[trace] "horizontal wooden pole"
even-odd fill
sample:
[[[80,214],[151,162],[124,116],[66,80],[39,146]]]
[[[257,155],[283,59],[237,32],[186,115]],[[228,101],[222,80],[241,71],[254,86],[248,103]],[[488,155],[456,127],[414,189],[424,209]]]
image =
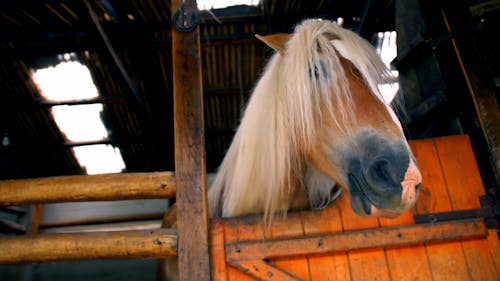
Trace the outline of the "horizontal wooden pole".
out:
[[[0,238],[0,264],[11,264],[68,260],[97,259],[120,258],[163,258],[177,255],[177,232],[172,229],[159,229],[155,230],[143,230],[87,233],[67,234],[48,234],[4,237]]]
[[[227,260],[234,265],[238,265],[239,261],[254,260],[260,260],[268,258],[279,257],[298,256],[329,253],[362,249],[401,246],[460,239],[483,238],[487,236],[488,230],[483,219],[471,219],[467,220],[454,221],[430,224],[423,224],[384,228],[370,229],[335,233],[311,237],[296,238],[265,241],[241,242],[228,244],[226,248]]]
[[[28,179],[0,181],[0,206],[13,205],[24,205],[40,203],[71,202],[86,201],[109,201],[135,199],[170,198],[174,197],[176,192],[176,187],[175,178],[173,172],[160,172],[156,173],[131,173],[77,176],[68,176]]]

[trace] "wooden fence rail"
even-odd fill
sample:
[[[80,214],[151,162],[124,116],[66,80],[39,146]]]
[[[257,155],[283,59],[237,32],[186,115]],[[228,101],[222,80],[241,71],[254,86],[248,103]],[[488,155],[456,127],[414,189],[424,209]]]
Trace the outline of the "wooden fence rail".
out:
[[[50,177],[46,178],[13,180],[0,181],[0,206],[15,205],[25,205],[41,203],[69,202],[90,201],[109,201],[133,199],[175,198],[176,190],[176,184],[175,177],[173,172],[159,172],[157,173],[133,173],[98,175],[72,176]]]
[[[162,258],[177,255],[177,232],[172,229],[158,229],[154,230],[141,230],[106,232],[63,234],[52,234],[17,236],[8,236],[0,238],[0,264],[11,264],[54,261],[112,258]]]

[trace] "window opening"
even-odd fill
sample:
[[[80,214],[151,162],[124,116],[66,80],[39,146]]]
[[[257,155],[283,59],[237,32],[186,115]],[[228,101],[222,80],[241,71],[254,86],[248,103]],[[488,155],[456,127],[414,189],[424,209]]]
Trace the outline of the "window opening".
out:
[[[47,101],[53,101],[62,102],[80,100],[88,100],[99,96],[98,91],[92,79],[89,69],[79,61],[75,53],[57,55],[56,60],[45,61],[43,65],[32,69],[33,78],[40,90],[42,97]],[[69,142],[101,141],[109,137],[108,132],[101,118],[103,105],[99,103],[79,105],[56,105],[51,108],[54,119],[60,130]],[[125,168],[120,149],[111,145],[97,144],[76,146],[72,148],[74,154],[81,166],[86,170],[87,174],[98,174],[122,172]]]
[[[390,62],[396,57],[397,53],[397,49],[396,40],[397,35],[396,31],[389,31],[385,32],[378,32],[376,40],[376,50],[379,55],[384,63],[391,69]],[[388,83],[383,84],[379,85],[379,88],[386,101],[390,102],[393,100],[399,89],[398,76],[398,70],[391,70],[395,80]]]
[[[257,5],[259,1],[257,0],[197,0],[198,9],[203,10],[218,9],[239,5],[246,5],[253,6]]]

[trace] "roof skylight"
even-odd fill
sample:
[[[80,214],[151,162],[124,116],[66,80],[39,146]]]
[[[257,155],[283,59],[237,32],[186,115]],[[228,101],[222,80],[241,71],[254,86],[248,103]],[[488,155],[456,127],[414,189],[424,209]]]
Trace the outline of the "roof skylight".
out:
[[[102,104],[89,104],[87,105],[75,105],[67,106],[69,105],[54,106],[52,109],[52,113],[60,129],[66,136],[69,140],[74,142],[105,139],[108,135],[107,131],[99,116],[103,109]]]
[[[74,59],[74,55],[70,54],[66,54],[58,57],[60,62],[55,65],[33,70],[33,79],[40,88],[42,96],[49,101],[64,101],[87,100],[93,98],[98,97],[98,91],[94,84],[89,71],[87,67]],[[102,140],[108,137],[108,132],[100,117],[103,109],[103,104],[86,104],[84,105],[58,105],[52,107],[52,113],[59,128],[69,141],[75,142],[96,141]],[[111,145],[87,145],[77,146],[73,148],[74,153],[81,166],[86,168],[87,174],[115,173],[123,171],[125,167],[120,151]]]
[[[202,10],[217,9],[224,8],[237,5],[257,5],[259,1],[260,0],[197,0],[197,4],[199,9]]]
[[[87,174],[95,174],[114,173],[123,171],[126,168],[122,159],[121,154],[119,149],[110,145],[99,144],[97,145],[88,145],[76,147],[73,148],[75,155],[82,166],[85,166]]]

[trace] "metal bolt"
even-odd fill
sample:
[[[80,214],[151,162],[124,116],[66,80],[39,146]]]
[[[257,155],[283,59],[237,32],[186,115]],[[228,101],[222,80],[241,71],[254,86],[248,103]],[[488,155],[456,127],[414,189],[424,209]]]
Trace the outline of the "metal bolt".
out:
[[[192,9],[188,8],[186,9],[185,5],[183,4],[175,13],[173,17],[173,23],[176,29],[181,32],[190,32],[194,30],[198,25],[199,21],[198,13],[196,9]]]

